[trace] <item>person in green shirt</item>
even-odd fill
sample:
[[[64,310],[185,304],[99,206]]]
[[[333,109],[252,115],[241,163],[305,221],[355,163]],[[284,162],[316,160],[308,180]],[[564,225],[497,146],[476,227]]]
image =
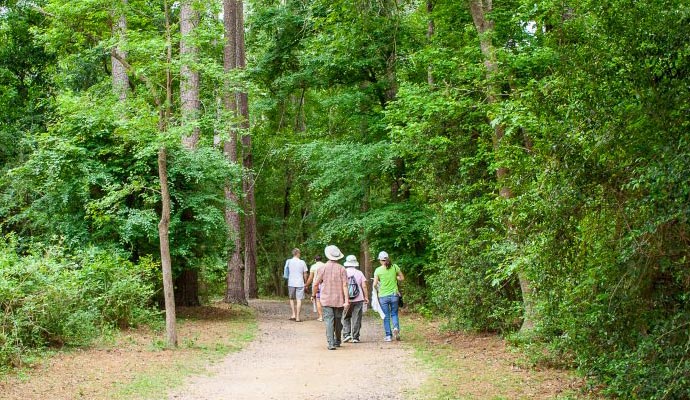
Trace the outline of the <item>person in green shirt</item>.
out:
[[[398,282],[405,280],[400,268],[396,265],[392,265],[387,252],[381,251],[377,257],[381,264],[374,272],[374,286],[378,291],[379,302],[384,312],[385,316],[383,322],[385,334],[384,342],[391,342],[393,337],[397,340],[400,340],[400,328],[398,315],[399,299],[399,295]]]

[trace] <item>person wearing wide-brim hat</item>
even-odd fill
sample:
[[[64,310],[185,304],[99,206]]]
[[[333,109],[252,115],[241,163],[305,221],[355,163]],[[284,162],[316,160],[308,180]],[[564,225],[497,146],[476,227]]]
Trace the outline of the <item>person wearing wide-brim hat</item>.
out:
[[[383,323],[385,334],[384,341],[391,342],[393,338],[400,341],[400,327],[398,313],[400,294],[398,286],[398,281],[403,281],[404,277],[398,265],[392,264],[387,252],[381,251],[377,257],[381,264],[374,272],[374,286],[378,291],[378,296],[381,307],[385,313]]]
[[[363,310],[363,306],[369,302],[367,292],[368,291],[366,279],[363,273],[357,269],[359,263],[354,255],[348,255],[344,264],[348,280],[348,295],[350,301],[350,305],[344,313],[342,318],[343,332],[343,342],[359,343]]]
[[[349,307],[349,303],[346,272],[344,267],[336,261],[343,259],[343,255],[336,245],[330,245],[325,248],[324,254],[328,260],[323,267],[320,268],[314,282],[314,291],[320,292],[320,299],[323,310],[323,316],[326,327],[326,335],[329,350],[334,350],[341,345],[342,321],[341,321],[344,308]]]

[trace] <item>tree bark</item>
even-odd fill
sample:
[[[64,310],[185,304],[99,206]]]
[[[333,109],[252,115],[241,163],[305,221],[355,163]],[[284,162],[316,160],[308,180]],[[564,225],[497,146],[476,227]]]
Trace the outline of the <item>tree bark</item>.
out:
[[[197,122],[200,107],[199,92],[199,88],[200,82],[199,73],[194,65],[198,60],[198,50],[191,37],[195,28],[197,27],[199,19],[197,12],[192,8],[192,0],[183,0],[180,6],[180,31],[181,35],[180,44],[180,55],[181,59],[180,74],[180,89],[182,120],[183,125],[190,125],[189,134],[185,134],[182,139],[183,146],[188,149],[196,149],[200,135],[199,128]]]
[[[427,12],[428,16],[427,29],[427,41],[430,46],[434,34],[435,28],[434,20],[432,15],[434,6],[433,0],[427,0],[426,7]],[[433,73],[433,69],[430,64],[427,68],[427,81],[429,86],[433,88],[435,85]]]
[[[362,235],[360,245],[360,258],[361,268],[368,282],[373,276],[373,268],[370,254],[370,247],[367,234],[362,228],[361,235]],[[367,176],[364,180],[364,192],[360,209],[363,215],[364,214],[369,211],[370,205],[370,186],[369,177]]]
[[[111,51],[119,57],[111,54],[111,67],[113,91],[118,97],[122,101],[126,100],[129,85],[129,81],[126,68],[119,59],[126,59],[127,53],[122,49],[122,45],[126,42],[126,33],[127,29],[126,8],[129,0],[121,0],[120,7],[112,13],[113,17],[112,32],[113,37],[118,38],[118,44]]]
[[[162,273],[163,277],[164,296],[166,313],[166,334],[168,347],[177,347],[176,319],[175,304],[173,284],[171,259],[169,247],[170,200],[170,198],[167,181],[167,153],[165,147],[160,147],[158,154],[158,165],[162,204],[161,219],[158,226],[159,231]]]
[[[494,49],[491,38],[494,28],[494,22],[485,17],[492,9],[492,0],[470,0],[470,10],[475,27],[478,33],[487,76],[487,86],[486,93],[487,101],[490,105],[497,104],[500,100],[494,82],[498,75],[498,66]],[[520,333],[527,333],[532,330],[534,326],[535,314],[533,304],[533,286],[524,272],[520,270],[518,277],[522,293],[524,314]],[[505,183],[510,172],[506,167],[500,166],[496,172],[497,180],[500,186],[499,194],[502,199],[509,199],[513,197],[512,189]],[[505,133],[505,125],[497,124],[494,129],[493,146],[494,152],[498,155]],[[506,231],[510,236],[514,230],[510,221],[506,221]]]
[[[241,221],[240,216],[235,206],[239,205],[239,199],[230,182],[225,186],[225,196],[227,203],[225,213],[225,219],[228,226],[229,241],[233,244],[233,248],[228,255],[227,266],[225,302],[239,304],[247,304],[244,286],[241,233]],[[237,46],[236,42],[237,12],[237,5],[235,0],[223,0],[224,12],[224,32],[225,36],[224,55],[224,69],[226,76],[223,98],[224,110],[236,120],[238,112],[236,98],[230,81],[227,77],[237,66]],[[223,150],[226,158],[233,164],[237,164],[238,156],[237,130],[232,122],[229,131],[229,138],[223,145]]]
[[[171,203],[168,185],[167,164],[167,152],[165,146],[160,146],[158,154],[158,168],[161,191],[161,219],[158,226],[160,246],[166,318],[166,335],[168,347],[177,347],[176,314],[172,269],[169,241],[169,228],[171,208]],[[171,95],[170,76],[171,52],[170,27],[168,2],[164,1],[165,10],[167,57],[166,80],[166,99],[170,99]],[[162,104],[159,98],[154,96],[156,104],[159,108],[159,132],[164,133],[167,129],[170,103]]]
[[[258,290],[256,273],[257,263],[257,247],[254,184],[252,145],[249,129],[248,93],[242,90],[238,95],[239,115],[241,119],[243,164],[245,170],[243,180],[245,220],[245,289],[248,299],[258,298]],[[243,70],[246,66],[244,31],[244,23],[243,0],[237,0],[236,48],[237,52],[237,68]]]
[[[194,65],[198,60],[198,49],[194,43],[192,36],[199,22],[198,13],[193,9],[192,0],[183,0],[180,5],[180,57],[181,61],[180,68],[180,91],[182,126],[185,132],[181,138],[181,142],[184,148],[190,151],[197,150],[200,134],[197,124],[200,106],[199,93],[199,73]],[[179,306],[199,306],[201,303],[199,299],[199,291],[198,272],[187,265],[176,280],[176,301]]]

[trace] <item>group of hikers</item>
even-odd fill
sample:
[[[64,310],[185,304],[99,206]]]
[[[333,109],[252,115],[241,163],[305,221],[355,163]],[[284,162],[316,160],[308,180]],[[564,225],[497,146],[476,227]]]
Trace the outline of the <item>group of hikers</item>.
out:
[[[289,300],[291,309],[290,320],[301,322],[301,304],[307,290],[311,287],[311,299],[314,303],[319,316],[317,320],[325,322],[328,350],[334,350],[344,342],[359,343],[362,318],[367,306],[373,303],[374,308],[378,305],[383,313],[384,341],[400,340],[400,327],[398,313],[400,294],[397,283],[404,280],[403,274],[398,266],[391,263],[388,253],[381,251],[377,256],[381,265],[374,272],[372,296],[377,296],[370,299],[366,276],[358,269],[359,264],[355,255],[347,255],[343,266],[339,262],[344,256],[336,245],[328,245],[324,251],[327,261],[322,263],[322,257],[318,254],[314,259],[315,263],[309,268],[301,258],[301,251],[296,248],[292,250],[293,257],[285,261],[284,276],[287,280]]]

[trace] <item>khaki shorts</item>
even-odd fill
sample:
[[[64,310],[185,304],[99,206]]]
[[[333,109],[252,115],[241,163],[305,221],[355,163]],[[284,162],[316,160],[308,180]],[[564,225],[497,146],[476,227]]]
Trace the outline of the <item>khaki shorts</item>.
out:
[[[304,287],[294,287],[288,286],[288,291],[289,299],[293,299],[302,300],[304,297]]]

